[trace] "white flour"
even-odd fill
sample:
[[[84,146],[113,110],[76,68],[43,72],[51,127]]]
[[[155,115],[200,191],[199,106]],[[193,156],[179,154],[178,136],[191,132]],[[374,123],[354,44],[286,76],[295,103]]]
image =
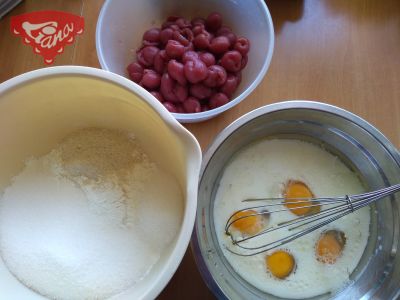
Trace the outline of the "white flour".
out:
[[[3,260],[12,274],[28,287],[50,298],[63,299],[103,299],[114,295],[130,287],[143,278],[158,260],[162,252],[174,239],[179,229],[183,212],[183,205],[181,189],[174,177],[162,170],[145,155],[132,136],[118,131],[99,129],[83,129],[69,136],[55,149],[41,158],[28,160],[24,170],[14,178],[12,184],[5,190],[0,202],[0,252]]]

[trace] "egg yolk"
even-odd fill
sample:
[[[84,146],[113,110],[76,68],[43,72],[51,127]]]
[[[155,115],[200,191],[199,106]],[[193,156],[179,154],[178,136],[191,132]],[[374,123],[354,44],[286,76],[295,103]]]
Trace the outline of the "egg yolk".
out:
[[[331,230],[322,234],[316,244],[316,252],[317,260],[323,263],[334,264],[341,255],[345,244],[345,237],[344,233],[335,230]]]
[[[285,186],[284,195],[285,201],[285,206],[293,213],[299,216],[303,216],[312,213],[318,212],[320,208],[318,207],[320,206],[308,207],[314,203],[308,200],[306,198],[313,198],[314,196],[313,194],[306,184],[300,181],[289,181]],[[305,197],[306,199],[300,199]]]
[[[244,211],[239,211],[234,214],[232,221],[234,221],[232,224],[233,227],[238,230],[242,233],[248,235],[253,235],[258,233],[264,228],[260,219],[261,215],[256,215],[252,216],[252,214],[256,214],[258,213],[254,210],[246,210]],[[240,220],[241,217],[245,217],[241,219]]]
[[[294,268],[295,264],[294,258],[291,254],[287,252],[282,250],[278,250],[271,254],[266,256],[266,264],[269,271],[276,277],[280,279],[283,279],[290,275]]]

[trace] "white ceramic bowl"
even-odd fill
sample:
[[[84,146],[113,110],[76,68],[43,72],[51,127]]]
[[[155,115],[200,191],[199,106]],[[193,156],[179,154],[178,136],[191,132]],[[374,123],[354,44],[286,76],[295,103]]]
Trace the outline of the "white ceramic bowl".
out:
[[[42,69],[23,74],[0,84],[0,192],[10,184],[11,178],[20,172],[24,165],[24,160],[29,157],[46,154],[67,134],[79,128],[90,127],[121,129],[135,132],[146,152],[160,164],[172,172],[177,178],[185,195],[185,208],[180,231],[170,247],[163,249],[163,254],[159,261],[144,279],[113,299],[154,299],[169,281],[182,259],[191,236],[196,210],[198,179],[201,161],[201,150],[195,138],[173,118],[171,114],[153,97],[143,89],[129,80],[118,75],[98,69],[73,66],[65,66]],[[26,287],[13,277],[0,258],[0,287],[1,299],[18,299],[31,300],[44,298]]]
[[[205,17],[211,12],[215,11],[221,13],[225,24],[231,27],[238,36],[245,36],[250,40],[251,44],[248,63],[242,74],[242,81],[232,100],[224,106],[206,112],[191,114],[173,114],[179,122],[197,122],[206,120],[218,115],[239,103],[255,89],[267,72],[272,56],[274,44],[274,33],[272,20],[264,0],[240,1],[214,0],[188,1],[170,0],[106,0],[99,16],[96,31],[96,47],[99,60],[103,69],[125,76],[127,65],[136,59],[135,50],[140,46],[143,33],[149,28],[160,25],[169,15],[179,15],[187,18],[198,17]]]

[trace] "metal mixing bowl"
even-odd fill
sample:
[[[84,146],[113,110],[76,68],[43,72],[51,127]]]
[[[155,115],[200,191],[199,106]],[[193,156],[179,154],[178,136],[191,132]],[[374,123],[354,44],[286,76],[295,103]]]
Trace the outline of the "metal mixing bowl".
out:
[[[195,230],[192,239],[192,246],[198,266],[206,283],[219,299],[282,299],[275,296],[264,293],[241,278],[230,265],[224,256],[218,243],[213,221],[214,200],[219,181],[225,167],[235,153],[250,143],[265,137],[302,139],[320,145],[340,158],[359,175],[368,191],[400,182],[400,154],[390,142],[374,127],[359,117],[342,109],[322,103],[306,101],[290,101],[265,106],[250,112],[233,123],[219,134],[204,156],[200,182]],[[371,210],[371,220],[369,241],[360,262],[350,277],[351,283],[338,293],[320,295],[311,299],[397,299],[400,295],[400,265],[399,238],[400,194],[378,202]]]

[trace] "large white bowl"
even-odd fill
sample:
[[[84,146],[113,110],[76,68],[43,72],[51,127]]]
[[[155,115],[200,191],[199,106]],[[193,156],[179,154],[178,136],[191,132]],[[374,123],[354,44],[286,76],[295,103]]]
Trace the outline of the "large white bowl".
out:
[[[196,210],[198,178],[201,161],[201,150],[195,138],[173,118],[171,114],[153,97],[139,86],[118,75],[98,69],[73,66],[65,66],[42,69],[23,74],[0,84],[0,192],[10,183],[11,178],[20,172],[24,165],[24,160],[30,157],[46,154],[66,135],[79,128],[95,127],[128,130],[135,133],[146,152],[160,164],[174,174],[180,183],[185,196],[185,208],[180,230],[176,238],[168,248],[164,249],[162,257],[143,280],[113,299],[154,299],[169,281],[182,259],[191,236]],[[44,298],[26,287],[13,277],[0,258],[0,299],[18,299],[31,300]]]
[[[101,68],[127,77],[126,69],[127,65],[136,59],[135,50],[140,46],[143,33],[149,28],[160,25],[169,15],[178,15],[188,18],[199,16],[204,17],[214,11],[221,13],[225,24],[231,27],[238,36],[245,36],[250,40],[251,44],[248,63],[242,74],[242,81],[232,100],[224,106],[206,112],[191,114],[173,114],[179,122],[197,122],[206,120],[218,115],[239,103],[254,90],[264,77],[271,61],[274,45],[274,33],[272,20],[264,0],[240,1],[214,0],[188,1],[172,0],[106,0],[99,16],[96,31],[96,47]]]

